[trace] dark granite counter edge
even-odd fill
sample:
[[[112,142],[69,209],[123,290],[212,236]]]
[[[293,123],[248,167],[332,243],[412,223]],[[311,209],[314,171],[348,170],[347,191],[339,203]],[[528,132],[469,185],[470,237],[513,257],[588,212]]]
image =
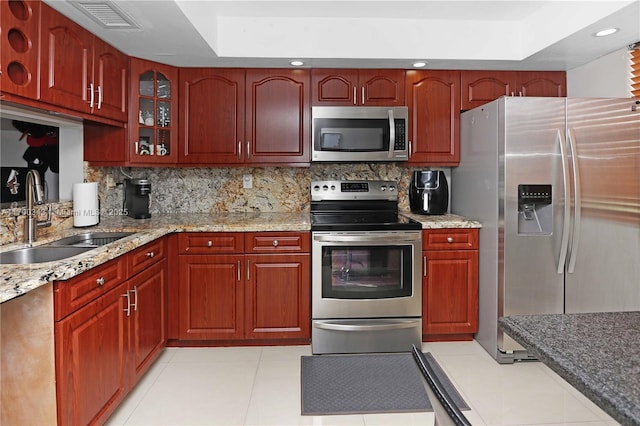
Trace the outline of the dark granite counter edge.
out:
[[[586,372],[564,355],[563,351],[550,346],[541,346],[539,336],[525,329],[518,321],[518,317],[503,317],[498,320],[500,328],[517,342],[530,351],[542,362],[616,420],[622,424],[636,426],[640,425],[640,419],[629,407],[629,403],[625,404],[624,398],[606,384],[596,381],[586,379]]]

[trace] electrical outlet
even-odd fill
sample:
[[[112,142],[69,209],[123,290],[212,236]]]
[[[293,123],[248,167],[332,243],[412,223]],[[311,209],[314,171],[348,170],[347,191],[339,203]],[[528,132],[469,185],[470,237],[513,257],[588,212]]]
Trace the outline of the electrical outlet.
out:
[[[106,179],[106,185],[108,189],[111,189],[115,187],[116,185],[115,181],[112,175],[111,174],[107,174]]]
[[[246,189],[251,189],[253,186],[253,182],[252,175],[248,174],[244,174],[242,179],[243,183],[243,188]]]

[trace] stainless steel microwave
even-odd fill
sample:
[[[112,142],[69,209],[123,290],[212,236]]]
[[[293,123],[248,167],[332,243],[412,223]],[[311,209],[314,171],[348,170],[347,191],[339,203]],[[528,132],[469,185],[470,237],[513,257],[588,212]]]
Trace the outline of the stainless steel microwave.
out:
[[[317,106],[312,108],[312,162],[371,162],[394,161],[408,161],[407,125],[408,119],[408,107],[333,107]]]

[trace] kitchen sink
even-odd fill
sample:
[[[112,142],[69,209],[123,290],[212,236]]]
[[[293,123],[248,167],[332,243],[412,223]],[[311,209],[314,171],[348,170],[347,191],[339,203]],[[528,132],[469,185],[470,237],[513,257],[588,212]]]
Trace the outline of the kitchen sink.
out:
[[[40,263],[65,259],[85,252],[94,248],[94,247],[53,246],[39,246],[37,247],[31,247],[0,253],[0,264],[23,264]]]
[[[91,232],[89,233],[84,233],[64,238],[52,242],[47,246],[62,246],[85,247],[95,248],[121,239],[133,234],[133,232]]]

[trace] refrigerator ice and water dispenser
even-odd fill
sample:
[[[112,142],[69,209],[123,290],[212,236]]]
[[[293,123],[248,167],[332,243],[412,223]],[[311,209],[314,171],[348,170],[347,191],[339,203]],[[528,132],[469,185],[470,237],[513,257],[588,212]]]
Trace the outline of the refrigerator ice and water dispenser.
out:
[[[551,235],[553,228],[552,191],[552,185],[528,184],[520,184],[518,187],[518,233],[528,235]]]

